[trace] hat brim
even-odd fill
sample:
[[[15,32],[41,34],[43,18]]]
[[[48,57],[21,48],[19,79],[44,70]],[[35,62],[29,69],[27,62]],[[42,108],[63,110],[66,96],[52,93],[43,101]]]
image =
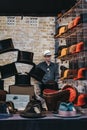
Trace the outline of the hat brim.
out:
[[[20,51],[17,49],[11,49],[13,48],[5,50],[0,51],[0,54],[13,51]]]
[[[33,66],[35,66],[35,63],[26,61],[17,61],[14,63],[20,63],[29,64]]]
[[[0,119],[12,117],[14,115],[5,113],[0,113]]]
[[[81,114],[79,113],[75,114],[77,115],[66,116],[58,114],[54,114],[55,117],[68,118],[75,118],[76,116],[76,118],[81,116]]]
[[[46,117],[46,115],[41,113],[37,114],[38,113],[21,113],[20,116],[26,118],[42,118]]]

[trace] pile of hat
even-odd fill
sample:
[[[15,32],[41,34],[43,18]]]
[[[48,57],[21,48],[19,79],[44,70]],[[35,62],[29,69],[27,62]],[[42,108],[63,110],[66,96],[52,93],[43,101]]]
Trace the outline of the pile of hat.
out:
[[[6,64],[2,66],[0,66],[1,79],[0,80],[0,89],[2,89],[3,91],[4,87],[4,79],[8,78],[12,76],[15,76],[15,85],[20,86],[27,86],[31,85],[31,83],[30,78],[33,77],[37,80],[41,81],[45,73],[42,69],[36,67],[35,63],[33,63],[33,58],[34,54],[33,52],[21,51],[19,49],[15,49],[13,43],[12,39],[10,37],[9,39],[1,40],[0,43],[0,54],[5,53],[7,56],[7,52],[13,51],[17,51],[18,53],[17,57],[17,61],[7,64]],[[32,65],[32,70],[31,68],[30,72],[25,72],[24,74],[22,73],[18,73],[18,71],[16,65],[17,64],[19,64],[17,63]]]
[[[77,16],[71,21],[66,25],[59,26],[57,30],[57,32],[54,37],[57,38],[64,34],[68,31],[74,28],[78,25],[82,23],[87,23],[87,13],[82,13],[84,14],[81,14]]]

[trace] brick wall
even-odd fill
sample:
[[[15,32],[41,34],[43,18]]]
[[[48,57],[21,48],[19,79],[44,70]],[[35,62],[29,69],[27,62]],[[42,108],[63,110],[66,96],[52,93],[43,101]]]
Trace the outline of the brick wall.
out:
[[[44,50],[49,49],[53,52],[51,53],[54,54],[54,47],[55,43],[54,36],[52,35],[55,31],[55,18],[53,17],[23,17],[23,18],[18,16],[16,17],[11,17],[1,16],[0,19],[0,40],[8,38],[12,38],[13,42],[15,48],[25,51],[35,52],[34,53],[34,63],[38,64],[39,62],[43,60],[43,54]],[[10,52],[8,53],[0,54],[0,65],[4,65],[15,61],[17,60],[17,52]],[[18,72],[26,72],[30,70],[31,66],[30,66],[23,64],[16,64],[16,65]],[[9,78],[8,78],[4,80],[5,82],[4,86],[5,90],[8,90],[8,86],[14,84],[14,76]],[[54,61],[54,56],[52,56],[52,61]]]

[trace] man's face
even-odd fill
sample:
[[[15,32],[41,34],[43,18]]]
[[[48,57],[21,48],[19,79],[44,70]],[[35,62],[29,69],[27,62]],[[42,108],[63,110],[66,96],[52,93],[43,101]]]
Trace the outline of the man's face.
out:
[[[45,60],[45,61],[50,62],[51,60],[51,55],[47,56],[48,55],[44,56]]]

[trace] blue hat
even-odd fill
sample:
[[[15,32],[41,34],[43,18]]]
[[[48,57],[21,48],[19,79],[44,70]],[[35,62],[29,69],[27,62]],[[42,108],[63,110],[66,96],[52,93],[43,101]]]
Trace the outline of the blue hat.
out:
[[[58,114],[54,116],[67,117],[77,117],[81,115],[80,113],[77,113],[77,111],[73,104],[74,103],[69,103],[61,102],[59,106],[58,113]]]

